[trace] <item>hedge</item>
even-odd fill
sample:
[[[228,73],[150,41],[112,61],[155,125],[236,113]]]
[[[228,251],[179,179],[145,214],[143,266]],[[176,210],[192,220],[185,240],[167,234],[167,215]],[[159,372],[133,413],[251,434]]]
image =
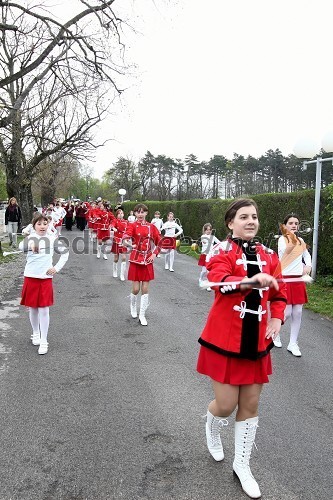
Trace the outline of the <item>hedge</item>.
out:
[[[259,215],[260,227],[258,235],[264,244],[276,250],[278,241],[273,236],[278,234],[279,224],[287,214],[293,212],[299,216],[301,223],[301,229],[312,228],[314,215],[314,200],[315,194],[314,190],[304,190],[300,192],[256,195],[252,196],[259,208]],[[160,211],[162,217],[165,222],[168,211],[172,211],[181,222],[184,231],[184,235],[196,241],[202,233],[202,226],[209,221],[215,229],[215,234],[221,240],[227,235],[227,230],[224,225],[224,213],[232,200],[216,199],[206,199],[204,200],[170,201],[159,202],[155,201],[144,201],[149,210],[148,220],[152,219],[156,210]],[[318,253],[318,272],[323,275],[333,274],[333,206],[328,190],[322,189],[321,196]],[[311,250],[312,242],[312,233],[302,233],[303,238]],[[133,209],[137,202],[125,202],[124,206],[126,214]]]

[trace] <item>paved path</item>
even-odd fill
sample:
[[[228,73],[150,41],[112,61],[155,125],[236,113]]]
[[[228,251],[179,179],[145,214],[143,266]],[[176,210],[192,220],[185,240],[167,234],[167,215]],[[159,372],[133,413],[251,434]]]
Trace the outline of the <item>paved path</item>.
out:
[[[156,279],[152,284],[147,327],[143,327],[129,316],[129,284],[112,278],[111,260],[97,260],[95,255],[76,255],[72,253],[67,265],[55,279],[56,305],[51,309],[50,350],[46,356],[38,356],[37,349],[30,344],[30,328],[26,309],[17,306],[21,279],[17,280],[0,308],[1,342],[0,346],[1,446],[0,473],[0,500],[132,500],[141,499],[214,500],[246,498],[232,473],[233,447],[233,418],[224,433],[225,463],[215,463],[206,450],[203,415],[212,396],[210,381],[195,372],[199,336],[214,295],[197,288],[198,267],[195,260],[183,255],[176,255],[175,273],[165,272],[162,258],[156,260]],[[273,352],[274,376],[263,392],[258,434],[251,464],[265,500],[333,499],[332,380],[333,323],[305,310],[300,343],[303,357],[295,358],[283,348]],[[82,233],[73,232],[72,239]]]

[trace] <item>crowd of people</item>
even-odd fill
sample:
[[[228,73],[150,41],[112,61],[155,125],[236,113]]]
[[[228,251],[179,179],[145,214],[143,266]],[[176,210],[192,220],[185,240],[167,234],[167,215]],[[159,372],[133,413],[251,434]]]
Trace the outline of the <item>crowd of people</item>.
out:
[[[251,471],[249,463],[258,425],[258,412],[260,395],[272,372],[270,351],[275,346],[282,347],[280,332],[283,323],[291,317],[291,332],[287,350],[295,357],[301,357],[298,341],[303,305],[307,300],[305,281],[301,278],[311,272],[311,257],[304,241],[298,234],[300,220],[296,214],[289,214],[285,217],[278,243],[278,254],[257,241],[256,236],[259,226],[258,208],[254,200],[246,198],[233,200],[225,214],[225,223],[229,233],[225,240],[219,241],[214,234],[212,223],[204,223],[200,240],[201,254],[198,264],[201,268],[199,283],[209,283],[206,289],[215,291],[215,298],[205,326],[199,339],[200,347],[196,371],[212,379],[214,398],[208,405],[205,426],[207,449],[215,461],[223,461],[224,455],[221,433],[228,424],[228,418],[236,409],[235,426],[235,452],[232,469],[239,479],[244,492],[251,498],[261,498],[260,488]],[[173,272],[176,244],[184,229],[171,211],[164,222],[159,211],[155,212],[152,221],[148,221],[148,206],[139,202],[126,220],[123,207],[119,205],[113,211],[101,200],[96,202],[80,203],[75,207],[69,202],[64,206],[60,203],[50,204],[43,214],[36,212],[31,225],[23,231],[28,238],[20,243],[20,248],[28,252],[21,304],[29,307],[29,314],[32,330],[31,338],[33,345],[38,345],[38,354],[46,354],[48,350],[49,307],[53,304],[52,277],[66,264],[68,253],[64,252],[55,266],[52,261],[55,244],[64,221],[67,230],[71,231],[75,216],[78,230],[88,228],[90,241],[97,243],[96,257],[108,260],[108,254],[113,254],[113,277],[125,282],[127,259],[129,263],[127,278],[131,283],[129,311],[132,318],[138,318],[142,327],[147,325],[146,311],[149,305],[149,284],[154,278],[154,260],[164,254],[166,270]],[[9,223],[17,224],[18,213],[14,199],[11,203]],[[120,260],[120,273],[117,267]],[[41,247],[39,239],[44,241]]]

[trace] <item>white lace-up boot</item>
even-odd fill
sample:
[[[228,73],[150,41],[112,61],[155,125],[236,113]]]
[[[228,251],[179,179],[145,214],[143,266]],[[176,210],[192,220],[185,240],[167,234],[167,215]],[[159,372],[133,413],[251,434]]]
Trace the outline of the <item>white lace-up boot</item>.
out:
[[[101,245],[97,245],[97,254],[96,256],[99,260],[101,256]]]
[[[222,461],[224,458],[224,453],[221,438],[220,432],[223,427],[228,425],[228,421],[226,418],[216,417],[211,413],[207,410],[206,431],[207,447],[214,460],[218,461]]]
[[[130,295],[130,305],[131,315],[133,318],[137,318],[137,295],[134,295],[132,292]]]
[[[113,277],[116,278],[117,278],[118,274],[118,267],[117,269],[118,264],[119,263],[115,262],[113,264]]]
[[[31,339],[32,340],[32,344],[36,346],[39,345],[40,345],[40,333],[39,331],[37,332],[33,332]]]
[[[38,352],[39,355],[43,355],[47,353],[48,351],[48,343],[46,342],[41,342],[39,347]]]
[[[281,335],[277,335],[273,341],[274,345],[279,348],[283,347],[282,346],[282,344],[280,336]]]
[[[140,309],[139,316],[139,320],[142,326],[147,326],[147,319],[146,321],[145,313],[148,307],[149,303],[149,296],[148,294],[145,294],[141,295]]]
[[[235,422],[235,458],[233,464],[233,469],[240,481],[243,491],[251,498],[257,499],[261,497],[261,493],[258,485],[251,472],[249,464],[252,449],[254,444],[256,432],[258,425],[258,417],[255,417],[244,420],[246,421]]]
[[[120,271],[120,279],[121,281],[125,281],[126,262],[121,262]]]

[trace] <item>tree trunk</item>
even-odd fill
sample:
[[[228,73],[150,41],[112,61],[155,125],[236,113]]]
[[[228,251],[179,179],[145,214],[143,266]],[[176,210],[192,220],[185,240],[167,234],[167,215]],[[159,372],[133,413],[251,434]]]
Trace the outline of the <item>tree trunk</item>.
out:
[[[33,207],[34,209],[33,201],[31,181],[27,179],[20,188],[19,197],[19,204],[21,209],[22,215],[22,225],[24,226],[30,223],[32,219],[33,215]]]

